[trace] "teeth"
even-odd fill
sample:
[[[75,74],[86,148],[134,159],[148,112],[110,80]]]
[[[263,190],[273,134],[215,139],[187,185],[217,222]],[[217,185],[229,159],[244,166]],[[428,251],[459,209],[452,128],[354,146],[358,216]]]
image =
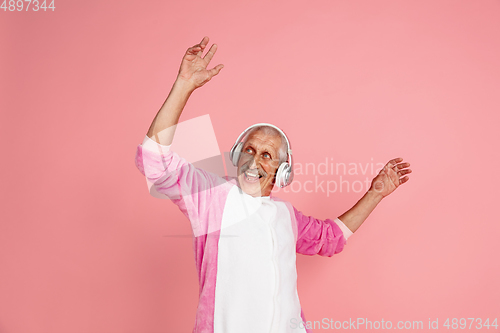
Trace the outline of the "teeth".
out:
[[[259,176],[258,173],[254,173],[247,171],[246,174],[247,176],[252,177],[257,177]]]

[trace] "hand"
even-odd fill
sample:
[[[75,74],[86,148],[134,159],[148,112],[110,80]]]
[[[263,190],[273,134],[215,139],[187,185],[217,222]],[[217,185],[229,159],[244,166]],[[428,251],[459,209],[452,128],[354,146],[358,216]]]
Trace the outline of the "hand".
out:
[[[207,71],[207,67],[215,53],[217,49],[217,45],[213,44],[208,52],[203,58],[202,55],[208,43],[209,39],[208,37],[204,37],[200,43],[188,48],[182,60],[178,75],[178,79],[189,83],[192,87],[194,89],[201,87],[220,71],[224,66],[220,64]]]
[[[409,176],[400,177],[413,171],[411,169],[407,169],[410,165],[410,163],[401,163],[404,158],[396,158],[389,161],[379,173],[373,180],[369,192],[373,192],[379,194],[383,198],[391,193],[402,184],[403,184],[409,180]]]

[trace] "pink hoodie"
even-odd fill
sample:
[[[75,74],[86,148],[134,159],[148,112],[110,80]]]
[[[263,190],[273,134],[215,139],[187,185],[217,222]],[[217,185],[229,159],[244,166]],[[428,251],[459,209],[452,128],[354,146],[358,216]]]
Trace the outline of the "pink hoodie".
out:
[[[143,144],[137,147],[135,162],[136,166],[152,185],[151,189],[170,198],[191,222],[196,266],[199,280],[199,301],[193,333],[296,332],[313,332],[298,323],[306,321],[297,296],[295,258],[297,254],[331,256],[342,251],[347,239],[352,233],[338,218],[334,220],[320,220],[304,215],[290,204],[275,197],[254,198],[242,193],[235,181],[222,178],[216,175],[194,167],[165,146],[158,144],[146,136]]]

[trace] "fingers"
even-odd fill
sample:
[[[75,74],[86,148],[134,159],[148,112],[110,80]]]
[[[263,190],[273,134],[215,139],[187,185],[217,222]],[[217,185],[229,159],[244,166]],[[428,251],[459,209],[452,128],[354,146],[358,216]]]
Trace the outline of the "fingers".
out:
[[[204,49],[208,43],[209,39],[207,36],[205,36],[200,43],[197,44],[187,49],[186,54],[197,55],[201,56],[202,52],[203,54]]]
[[[210,77],[212,77],[218,74],[220,71],[224,66],[223,64],[220,64],[216,66],[212,69],[208,71],[210,75]]]
[[[397,171],[402,169],[407,168],[411,165],[408,162],[396,164],[404,159],[400,158],[396,158],[388,162],[386,166],[392,168]]]
[[[398,170],[402,170],[408,168],[410,165],[410,163],[399,163],[401,164],[394,165],[392,168],[393,170],[397,172]]]
[[[215,44],[213,44],[206,55],[205,54],[204,58],[207,62],[207,64],[210,63],[210,62],[214,55],[217,49],[217,45]]]
[[[397,163],[402,161],[404,159],[400,157],[399,158],[395,158],[389,161],[388,164],[390,164],[392,166],[396,165]]]
[[[399,185],[403,184],[409,180],[409,177],[404,175],[411,173],[412,171],[411,169],[407,169],[410,165],[411,164],[407,162],[403,163],[398,163],[403,161],[403,158],[399,157],[400,158],[395,158],[389,161],[384,168],[386,170],[391,169],[395,172],[396,172],[398,177],[405,176],[404,177],[399,179]]]
[[[188,48],[186,52],[187,55],[198,55],[199,52],[202,52],[202,48],[199,46],[195,45],[195,46]]]
[[[207,36],[205,36],[200,43],[201,44],[198,44],[201,49],[199,50],[201,51],[198,51],[197,55],[200,56],[202,55],[205,48],[209,41],[209,37]]]
[[[406,162],[407,163],[401,163],[396,165],[396,167],[398,167],[400,169],[406,168],[410,166],[410,163]]]
[[[200,43],[193,46],[189,48],[186,52],[187,55],[195,55],[201,57],[209,41],[209,37],[205,36]],[[217,45],[213,44],[210,48],[209,50],[203,58],[207,63],[207,65],[209,64],[215,53],[217,49]],[[213,75],[215,75],[219,72],[217,70],[217,73]]]
[[[400,176],[413,172],[412,171],[411,169],[404,169],[406,170],[401,170],[397,172],[399,177]]]
[[[404,177],[399,180],[399,185],[403,184],[409,180],[409,177],[407,176]]]
[[[413,171],[410,169],[404,169],[397,171],[398,178],[399,177],[400,177],[407,174],[411,173]],[[399,185],[400,185],[408,181],[409,179],[409,177],[407,176],[403,176],[405,177],[399,179]],[[405,163],[403,164],[400,165],[408,165],[409,167],[409,163]],[[397,167],[396,170],[398,170]]]

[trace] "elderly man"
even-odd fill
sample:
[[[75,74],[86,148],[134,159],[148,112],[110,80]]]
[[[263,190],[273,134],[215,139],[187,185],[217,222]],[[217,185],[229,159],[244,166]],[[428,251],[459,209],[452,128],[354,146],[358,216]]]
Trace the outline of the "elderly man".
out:
[[[230,153],[231,160],[238,169],[236,179],[226,179],[194,167],[170,149],[176,124],[191,93],[219,73],[224,65],[218,65],[210,70],[206,68],[217,50],[215,43],[203,57],[209,38],[205,36],[200,43],[188,49],[183,58],[177,78],[164,104],[154,119],[142,144],[137,147],[136,166],[154,185],[156,191],[169,197],[190,220],[194,236],[193,242],[200,287],[194,332],[227,333],[312,332],[301,324],[305,320],[297,292],[296,254],[331,256],[342,251],[348,237],[357,230],[380,201],[409,179],[405,174],[410,173],[409,163],[402,163],[402,157],[389,161],[372,182],[370,190],[348,211],[334,220],[320,220],[304,215],[289,203],[271,196],[274,185],[284,187],[293,180],[293,166],[290,143],[284,132],[271,124],[257,124],[244,131],[236,141]]]

